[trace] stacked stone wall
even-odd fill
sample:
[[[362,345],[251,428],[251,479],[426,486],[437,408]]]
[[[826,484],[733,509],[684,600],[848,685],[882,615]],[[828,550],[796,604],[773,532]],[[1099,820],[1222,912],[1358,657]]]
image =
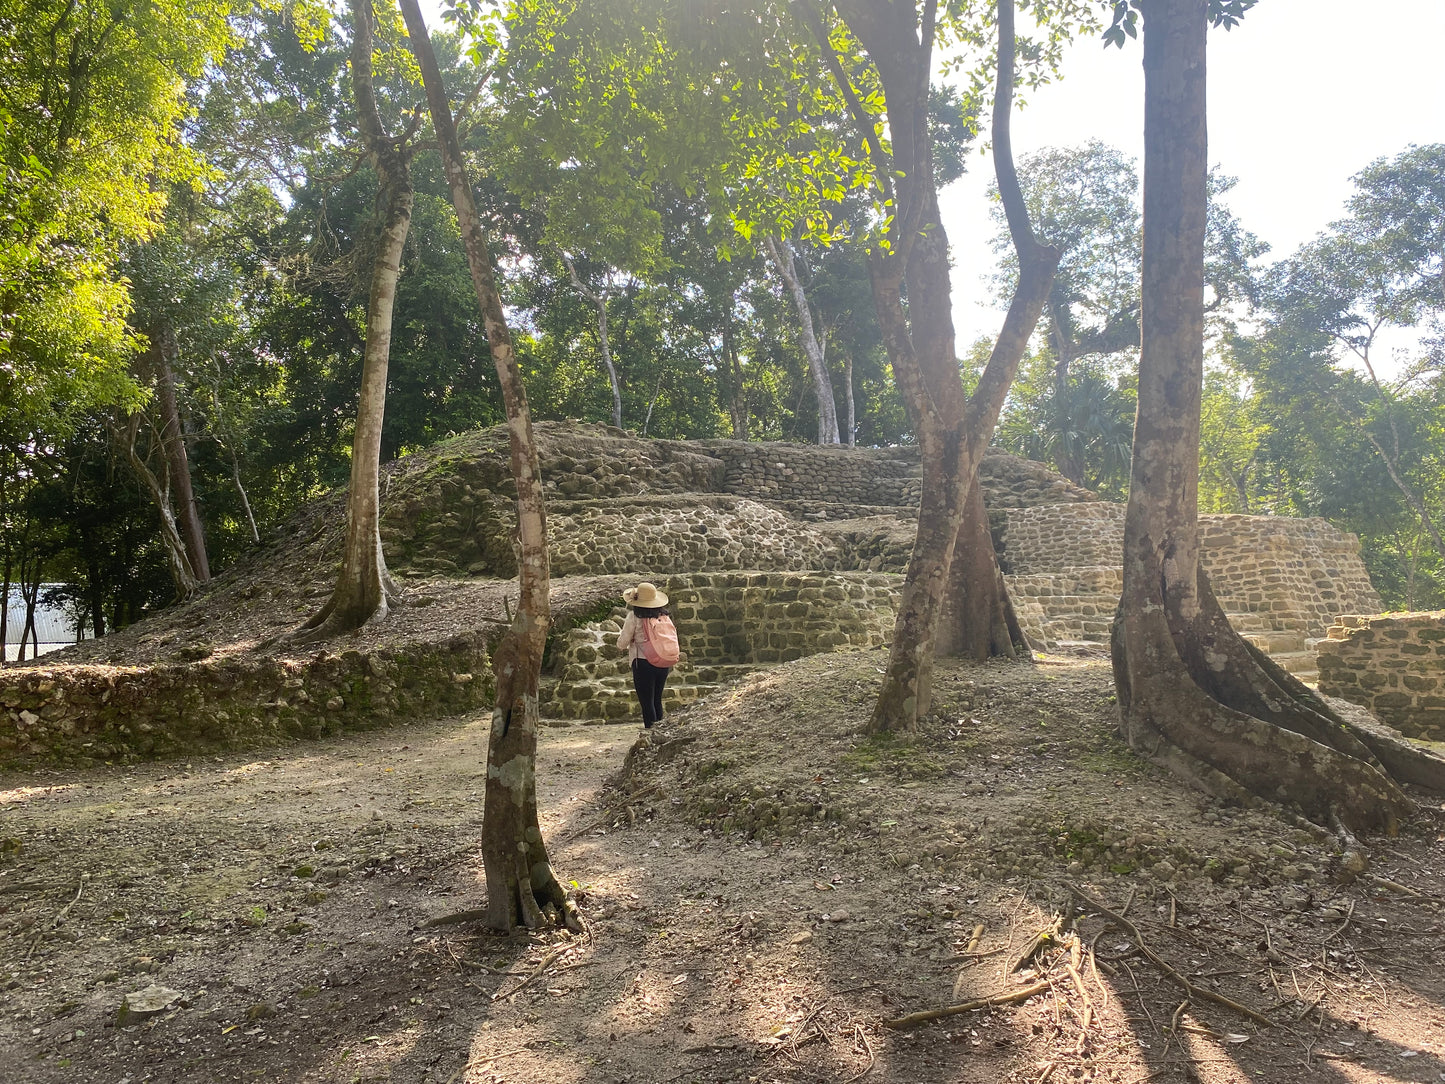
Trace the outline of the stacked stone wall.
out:
[[[1386,722],[1409,736],[1445,742],[1445,610],[1436,612],[1365,616],[1343,616],[1328,629],[1327,637],[1316,644],[1320,691],[1371,708]]]
[[[783,570],[826,569],[838,563],[834,547],[816,530],[756,501],[733,497],[705,497],[681,503],[671,498],[621,500],[583,504],[556,504],[549,507],[549,529],[552,539],[552,571],[558,575],[594,575],[644,570],[651,576],[748,568]]]
[[[1337,530],[1324,519],[1228,515],[1200,517],[1202,561],[1220,600],[1230,612],[1251,613],[1274,629],[1303,629],[1311,637],[1320,637],[1340,614],[1378,611],[1381,603],[1360,557],[1358,536]]]
[[[701,689],[753,668],[834,650],[882,646],[890,639],[902,582],[899,576],[841,573],[728,572],[669,577],[659,583],[670,598],[669,606],[678,630],[683,657],[667,687],[672,703],[691,698]],[[552,667],[557,676],[548,692],[548,713],[568,717],[623,717],[634,711],[627,685],[626,653],[614,646],[626,611],[620,607],[610,616],[569,630],[554,643]]]
[[[1099,501],[1085,504],[1056,504],[1012,511],[1007,515],[1001,541],[1001,565],[1005,573],[1016,576],[1092,567],[1115,567],[1121,565],[1125,505]]]
[[[774,502],[820,502],[827,505],[858,506],[918,506],[921,471],[916,448],[875,449],[771,444],[729,441],[700,441],[697,445],[724,464],[722,488],[731,494]]]
[[[0,763],[13,764],[39,757],[61,762],[120,761],[170,755],[198,749],[238,747],[384,726],[483,708],[491,702],[492,682],[486,647],[480,634],[468,634],[440,643],[415,645],[394,652],[321,654],[303,661],[243,657],[201,660],[141,668],[106,666],[38,666],[0,672]]]
[[[1379,610],[1379,601],[1360,557],[1357,537],[1337,530],[1325,520],[1233,515],[1201,515],[1201,560],[1222,606],[1240,630],[1254,637],[1267,652],[1304,652],[1307,639],[1321,636],[1339,613]],[[1121,561],[1125,510],[1124,505],[1095,502],[1045,505],[1007,511],[1001,535],[1001,561],[1027,634],[1045,647],[1067,640],[1105,641],[1122,585]]]
[[[554,559],[579,574],[646,568],[674,572],[724,568],[854,568],[879,570],[899,568],[895,552],[818,554],[818,540],[781,524],[893,517],[912,523],[922,482],[916,447],[874,449],[718,440],[690,441],[644,440],[605,426],[544,423],[537,425],[540,461],[551,521]],[[513,546],[514,494],[504,430],[499,427],[455,437],[424,454],[389,465],[385,479],[381,533],[388,566],[407,575],[512,577],[517,573]],[[980,479],[995,527],[1007,510],[1064,502],[1095,502],[1096,497],[1038,464],[1014,456],[989,455],[980,466]],[[610,529],[621,524],[610,507],[621,500],[647,514],[671,511],[681,520],[692,505],[707,508],[679,531],[666,529],[670,542],[687,542],[671,560],[672,547],[640,544]],[[769,507],[777,515],[762,516],[756,507],[746,511],[737,498]],[[698,536],[715,531],[729,541],[703,543]],[[779,541],[784,539],[785,559],[780,559]],[[758,541],[746,540],[755,527]]]

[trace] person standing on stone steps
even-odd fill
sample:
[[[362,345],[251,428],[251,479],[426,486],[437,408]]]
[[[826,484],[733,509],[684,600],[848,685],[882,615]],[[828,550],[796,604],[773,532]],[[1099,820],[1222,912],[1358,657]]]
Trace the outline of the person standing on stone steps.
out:
[[[635,689],[641,707],[644,728],[650,729],[663,718],[663,690],[671,669],[679,661],[680,655],[677,631],[667,608],[668,597],[649,582],[644,582],[623,591],[623,598],[629,610],[618,636],[617,647],[627,649]]]

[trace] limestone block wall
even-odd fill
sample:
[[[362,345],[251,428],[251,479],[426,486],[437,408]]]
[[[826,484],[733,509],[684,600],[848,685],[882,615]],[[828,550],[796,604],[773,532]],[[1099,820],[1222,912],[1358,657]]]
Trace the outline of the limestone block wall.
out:
[[[1409,736],[1445,742],[1445,610],[1436,612],[1365,616],[1341,616],[1328,630],[1327,637],[1316,644],[1320,691],[1371,708],[1385,721]]]
[[[1324,519],[1226,515],[1201,517],[1202,558],[1217,595],[1228,611],[1253,614],[1266,620],[1272,629],[1302,628],[1312,637],[1322,636],[1338,615],[1377,612],[1382,605],[1360,557],[1358,536],[1337,530]]]
[[[1228,515],[1201,517],[1201,559],[1220,601],[1237,626],[1272,652],[1304,651],[1306,638],[1320,637],[1338,614],[1378,611],[1380,603],[1359,555],[1358,539],[1320,519]],[[1007,511],[1002,532],[1000,558],[1027,634],[1045,646],[1064,640],[1104,640],[1122,585],[1121,561],[1125,510],[1124,505],[1093,502],[1043,505]]]
[[[728,441],[700,441],[697,445],[725,465],[721,489],[736,495],[777,502],[809,501],[840,505],[869,506],[917,506],[921,481],[916,448],[866,449]]]
[[[698,498],[682,504],[669,497],[585,503],[557,503],[549,507],[548,527],[552,538],[552,570],[555,575],[598,575],[643,570],[651,577],[690,572],[752,568],[782,570],[827,569],[838,561],[830,543],[812,528],[756,501],[733,497]]]
[[[686,662],[695,665],[776,663],[844,647],[877,647],[890,639],[902,577],[854,573],[729,572],[670,577],[660,582],[667,594]],[[555,646],[557,669],[565,676],[575,666],[579,677],[602,661],[621,657],[613,645],[625,610],[619,609],[613,616],[569,630],[561,643]]]
[[[1005,573],[1017,576],[1054,572],[1064,569],[1117,566],[1121,565],[1125,505],[1097,501],[1088,503],[1055,504],[1009,511],[1003,532],[1000,560]]]
[[[199,749],[233,747],[375,727],[484,708],[492,701],[492,680],[485,643],[479,633],[393,652],[320,654],[306,661],[232,657],[144,667],[85,666],[37,667],[0,671],[0,764],[14,765],[38,758],[67,763],[158,757]]]
[[[715,568],[858,568],[882,571],[899,567],[896,538],[859,539],[863,553],[843,547],[833,559],[818,555],[817,543],[800,530],[784,528],[782,516],[802,524],[892,515],[912,521],[921,482],[917,448],[868,449],[722,440],[688,441],[645,440],[606,426],[553,422],[536,426],[544,488],[549,501],[554,557],[573,571],[597,573],[646,567],[678,572]],[[512,538],[514,500],[504,428],[496,427],[459,436],[386,467],[381,535],[389,567],[413,575],[512,577],[516,572]],[[992,518],[1014,509],[1065,502],[1097,503],[1096,497],[1038,464],[1012,456],[989,455],[979,469]],[[698,504],[710,508],[669,538],[688,543],[680,547],[636,546],[619,535],[608,540],[612,505],[620,500],[677,512]],[[320,541],[337,512],[316,519],[315,538]],[[780,516],[765,516],[737,499],[774,509]],[[752,527],[758,528],[758,544],[743,541]],[[715,532],[730,541],[700,539]],[[728,552],[725,564],[714,555]]]
[[[890,639],[902,577],[853,573],[718,572],[669,577],[663,583],[678,630],[684,657],[668,686],[669,697],[683,699],[707,685],[752,668],[843,648],[880,646]],[[566,717],[623,717],[630,711],[625,654],[614,646],[626,610],[619,607],[611,616],[571,629],[553,645],[552,669],[556,676],[545,711]],[[620,694],[613,703],[605,702],[604,694]]]
[[[717,573],[694,576],[672,588],[672,608],[686,652],[697,661],[760,664],[776,663],[849,646],[865,647],[882,645],[891,635],[901,581],[898,576],[859,574],[785,574],[755,572],[747,573]]]

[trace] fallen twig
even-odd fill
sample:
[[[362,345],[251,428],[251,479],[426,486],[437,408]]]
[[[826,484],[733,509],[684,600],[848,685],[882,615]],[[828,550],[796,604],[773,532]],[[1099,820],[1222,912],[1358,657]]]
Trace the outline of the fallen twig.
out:
[[[457,1070],[447,1079],[446,1084],[454,1084],[471,1069],[526,1052],[531,1049],[529,1044],[509,1051],[478,1059],[472,1060]]]
[[[868,1063],[862,1070],[846,1079],[842,1084],[854,1084],[869,1074],[874,1066],[875,1058],[871,1045],[868,1041],[866,1033],[860,1024],[854,1024],[854,1032],[855,1040],[860,1043],[868,1057]]]
[[[490,999],[494,1002],[510,998],[532,983],[560,956],[574,946],[570,945],[562,945],[555,948],[545,956],[539,965],[524,979],[509,991],[504,993],[500,991],[492,994]]]
[[[1196,986],[1151,950],[1145,943],[1137,927],[1125,917],[1110,910],[1102,903],[1077,886],[1068,884],[1069,891],[1089,908],[1116,923],[1133,938],[1141,953],[1163,973],[1184,988],[1191,997],[1196,997],[1230,1009],[1249,1018],[1264,1027],[1274,1027],[1273,1021],[1252,1009],[1224,996]]]
[[[487,908],[476,908],[446,914],[429,919],[422,923],[420,928],[424,929],[447,925],[483,920],[488,916]]]
[[[964,950],[963,955],[969,955],[974,953],[985,931],[985,924],[979,924],[974,927],[969,940]]]
[[[1370,875],[1366,879],[1372,884],[1403,896],[1415,899],[1424,899],[1428,898],[1421,892],[1387,878],[1376,875]]]
[[[76,893],[72,900],[64,907],[58,913],[52,921],[52,928],[58,927],[66,914],[71,910],[81,897],[85,884],[86,875],[82,874]]]
[[[1044,980],[1016,990],[993,995],[989,997],[929,1010],[925,1010],[882,1021],[885,1027],[896,1030],[903,1030],[950,1016],[1006,1004],[1017,1004],[1050,989],[1052,985],[1050,981]]]

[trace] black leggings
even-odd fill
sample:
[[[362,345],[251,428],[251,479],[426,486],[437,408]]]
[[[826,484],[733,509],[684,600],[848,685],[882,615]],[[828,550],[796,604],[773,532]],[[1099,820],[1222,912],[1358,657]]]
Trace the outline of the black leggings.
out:
[[[641,657],[632,662],[633,683],[640,703],[645,728],[650,727],[663,719],[663,691],[670,669],[656,666]]]

